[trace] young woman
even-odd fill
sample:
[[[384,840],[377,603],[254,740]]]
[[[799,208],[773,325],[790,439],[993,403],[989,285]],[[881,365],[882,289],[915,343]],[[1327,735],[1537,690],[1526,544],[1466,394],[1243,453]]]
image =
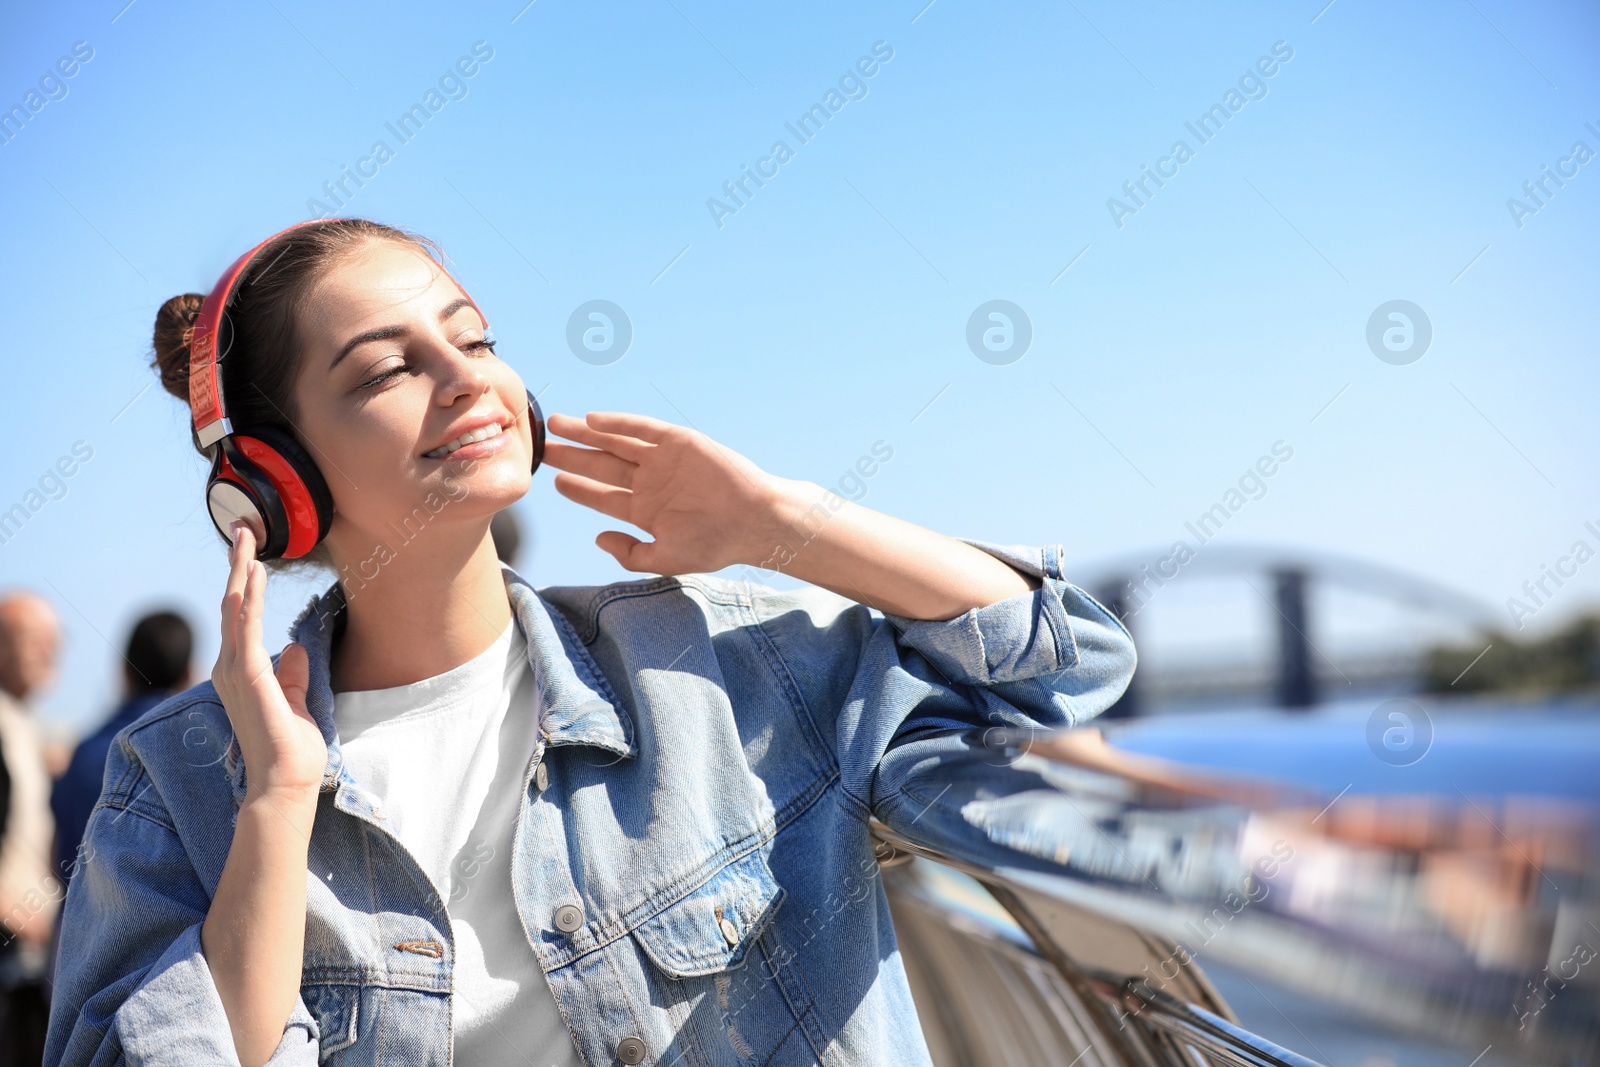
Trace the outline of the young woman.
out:
[[[1050,869],[1057,860],[1047,830],[1016,816],[1044,783],[983,744],[992,727],[1062,729],[1101,712],[1126,688],[1135,655],[1125,628],[1061,573],[1062,551],[948,538],[769,472],[700,433],[637,414],[550,415],[543,456],[563,496],[648,532],[650,542],[613,529],[595,540],[627,569],[661,576],[597,587],[534,587],[496,559],[489,522],[530,488],[536,407],[428,241],[363,219],[334,219],[289,229],[262,246],[236,284],[218,368],[232,426],[273,426],[300,443],[326,481],[333,513],[324,538],[298,561],[326,566],[337,580],[303,612],[275,663],[263,645],[261,524],[233,522],[219,656],[210,681],[169,700],[117,735],[65,906],[47,1064],[814,1064],[928,1063],[867,830],[869,817],[968,860]],[[168,391],[189,399],[189,346],[201,296],[169,299],[156,316],[155,360]],[[812,587],[792,593],[703,573],[775,559]]]

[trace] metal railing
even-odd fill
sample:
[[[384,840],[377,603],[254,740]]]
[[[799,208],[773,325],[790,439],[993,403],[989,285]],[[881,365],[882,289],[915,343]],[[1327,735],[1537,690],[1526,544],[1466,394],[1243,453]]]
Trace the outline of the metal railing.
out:
[[[1196,964],[1190,962],[1159,992],[1140,980],[1149,968],[1174,957],[1178,945],[1104,915],[1093,914],[981,868],[913,842],[876,820],[871,823],[903,961],[936,1067],[1009,1067],[1024,1064],[1056,1064],[1086,1067],[1321,1067],[1315,1062],[1245,1030]],[[940,878],[941,867],[966,878]]]

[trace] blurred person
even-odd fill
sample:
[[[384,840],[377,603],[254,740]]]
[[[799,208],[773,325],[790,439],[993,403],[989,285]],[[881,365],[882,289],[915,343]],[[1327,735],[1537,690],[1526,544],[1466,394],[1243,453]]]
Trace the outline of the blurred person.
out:
[[[548,446],[536,404],[430,241],[362,218],[324,218],[279,231],[238,260],[212,293],[173,296],[157,312],[153,360],[168,391],[191,403],[193,445],[212,460],[210,515],[229,552],[212,678],[144,715],[107,752],[104,794],[85,830],[86,862],[69,884],[46,1056],[53,1067],[112,1062],[310,1064],[329,1060],[496,1065],[707,1062],[931,1065],[897,949],[868,819],[970,862],[1060,871],[1059,863],[1019,850],[972,809],[1046,787],[1037,772],[995,763],[976,736],[986,724],[1053,729],[1100,714],[1126,688],[1136,657],[1125,627],[1063,574],[1063,549],[954,539],[861,506],[814,483],[776,476],[693,430],[632,413],[550,416]],[[655,538],[606,529],[594,543],[641,580],[537,589],[497,557],[491,520],[527,493],[542,455],[563,495]],[[335,580],[304,609],[275,660],[261,625],[268,573],[309,564]],[[785,592],[710,572],[783,557],[784,572],[811,585]]]
[[[19,590],[0,597],[0,745],[10,785],[4,832],[0,839],[0,1005],[0,1063],[21,1065],[41,1063],[48,1009],[46,989],[49,944],[63,889],[52,871],[53,816],[49,804],[51,784],[41,735],[28,703],[53,681],[60,647],[60,628],[55,610],[41,595]]]
[[[508,508],[497,512],[491,521],[490,530],[497,557],[502,562],[515,567],[521,543],[521,526],[512,509]]]
[[[52,780],[59,778],[67,769],[76,746],[70,737],[54,736],[46,736],[42,742],[43,759],[47,772]]]
[[[123,661],[124,698],[107,721],[75,747],[65,772],[56,780],[50,797],[55,823],[54,869],[70,882],[76,867],[75,859],[90,812],[101,795],[106,756],[116,734],[159,703],[192,683],[191,663],[194,636],[184,617],[172,611],[157,611],[139,619],[130,633]]]

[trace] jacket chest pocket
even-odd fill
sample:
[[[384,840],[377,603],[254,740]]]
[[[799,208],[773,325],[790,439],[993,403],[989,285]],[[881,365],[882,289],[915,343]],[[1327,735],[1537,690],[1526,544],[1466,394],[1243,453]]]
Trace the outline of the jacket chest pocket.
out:
[[[783,939],[777,920],[787,892],[774,878],[763,852],[755,851],[728,863],[704,883],[636,927],[631,934],[649,961],[670,1017],[663,1020],[665,1031],[674,1034],[669,1052],[658,1057],[658,1063],[674,1063],[674,1053],[690,1064],[725,1064],[730,1053],[739,1060],[787,1062],[792,1054],[800,1059],[819,1058],[817,1049],[827,1044],[817,1019],[810,985]]]

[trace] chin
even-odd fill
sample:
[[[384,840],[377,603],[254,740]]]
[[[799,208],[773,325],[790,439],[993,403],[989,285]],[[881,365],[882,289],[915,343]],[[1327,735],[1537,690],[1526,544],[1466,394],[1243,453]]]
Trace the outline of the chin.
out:
[[[447,495],[438,489],[425,489],[411,508],[382,509],[385,514],[347,515],[363,532],[355,538],[361,546],[360,557],[371,553],[381,565],[409,550],[412,545],[433,545],[441,547],[456,540],[464,532],[475,529],[479,537],[494,515],[525,495],[532,476],[524,469],[520,479],[487,479],[464,492],[460,486]]]
[[[497,507],[502,507],[525,495],[532,483],[531,460],[525,449],[504,449],[482,458],[465,458],[461,461],[448,462],[422,471],[421,486],[424,490],[440,493],[453,502],[460,502],[470,498],[496,498],[502,501]],[[440,462],[424,460],[432,465]]]
[[[472,477],[454,479],[448,487],[448,492],[440,490],[428,495],[443,498],[443,507],[436,498],[429,505],[430,509],[437,508],[441,514],[447,512],[456,513],[451,516],[466,519],[491,516],[516,502],[526,495],[532,483],[531,473],[525,468],[511,471],[497,471],[480,468]]]

